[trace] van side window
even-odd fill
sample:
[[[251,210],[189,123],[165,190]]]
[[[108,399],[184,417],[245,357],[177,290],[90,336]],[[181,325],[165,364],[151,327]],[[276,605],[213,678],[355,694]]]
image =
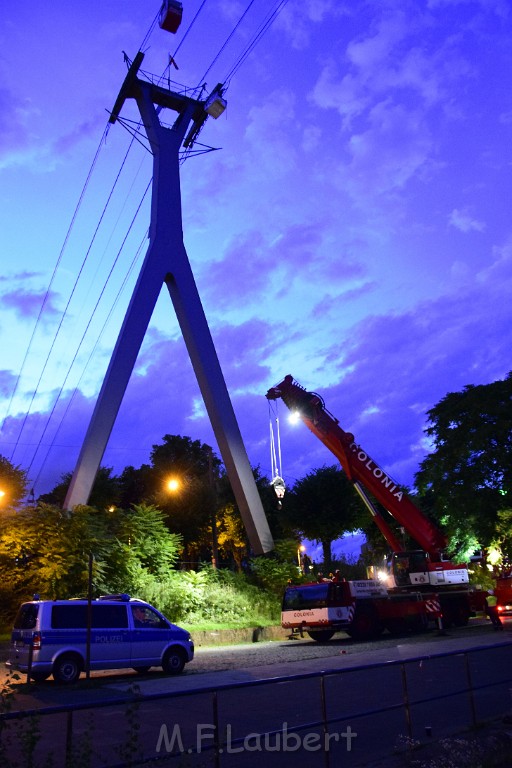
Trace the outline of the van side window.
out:
[[[77,604],[75,605],[53,605],[52,612],[51,626],[55,629],[83,629],[87,627],[88,619],[88,605]],[[92,604],[92,620],[91,624],[92,628],[103,629],[111,629],[128,628],[126,605],[118,605],[108,605]]]
[[[37,604],[28,603],[21,606],[16,616],[14,623],[14,629],[33,629],[36,625],[39,607],[39,605]]]
[[[93,604],[93,620],[92,624],[93,628],[128,628],[128,621],[126,605],[107,605]]]

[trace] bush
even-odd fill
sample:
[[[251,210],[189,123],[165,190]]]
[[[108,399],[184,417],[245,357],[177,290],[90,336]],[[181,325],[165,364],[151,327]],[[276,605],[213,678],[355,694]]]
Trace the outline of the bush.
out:
[[[153,604],[173,622],[188,625],[214,624],[241,627],[267,625],[279,622],[280,602],[273,594],[250,583],[245,575],[223,570],[214,570],[210,566],[198,571],[187,571],[171,572],[164,578],[157,581],[155,577],[141,570],[137,585],[137,596],[142,598]]]

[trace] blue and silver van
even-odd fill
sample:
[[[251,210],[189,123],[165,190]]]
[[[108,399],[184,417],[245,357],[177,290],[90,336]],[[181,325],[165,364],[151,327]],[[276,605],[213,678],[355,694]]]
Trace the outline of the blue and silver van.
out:
[[[166,674],[179,674],[194,657],[194,645],[189,632],[171,623],[151,605],[128,595],[112,595],[93,600],[36,600],[24,603],[19,608],[12,631],[10,656],[6,666],[31,675],[34,680],[45,680],[52,674],[55,681],[62,684],[73,684],[84,670],[89,659],[89,670],[123,669],[130,667],[143,674],[153,667],[161,667]]]

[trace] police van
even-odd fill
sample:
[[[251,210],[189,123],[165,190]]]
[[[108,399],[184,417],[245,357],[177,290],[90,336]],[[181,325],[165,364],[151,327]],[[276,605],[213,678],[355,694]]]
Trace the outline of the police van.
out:
[[[82,600],[34,600],[20,605],[12,630],[10,656],[6,666],[28,674],[37,681],[46,679],[51,675],[60,684],[73,684],[89,662],[89,670],[121,669],[130,667],[143,674],[153,667],[161,667],[166,674],[179,674],[194,657],[194,645],[189,632],[171,623],[150,604],[123,594],[102,597],[92,601]]]

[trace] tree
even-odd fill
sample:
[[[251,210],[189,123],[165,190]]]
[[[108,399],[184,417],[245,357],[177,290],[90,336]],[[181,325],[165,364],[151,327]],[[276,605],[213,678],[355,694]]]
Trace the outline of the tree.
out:
[[[150,457],[153,468],[162,481],[172,472],[183,477],[207,477],[211,469],[214,475],[218,474],[222,463],[213,452],[211,447],[197,440],[193,440],[189,437],[165,434],[163,438],[163,443],[159,445],[153,445]]]
[[[147,464],[143,464],[138,470],[132,466],[126,466],[119,478],[120,491],[119,506],[124,509],[128,509],[133,506],[144,502],[152,497],[154,490],[153,469]]]
[[[309,473],[303,478],[297,481],[283,502],[283,514],[291,527],[303,537],[321,542],[323,550],[324,566],[326,570],[331,568],[331,546],[333,541],[347,532],[353,532],[361,527],[361,523],[365,521],[367,513],[352,484],[343,471],[336,466],[325,466]]]
[[[181,535],[169,531],[165,523],[164,513],[153,505],[142,504],[133,506],[130,510],[114,509],[109,515],[109,528],[120,546],[115,553],[117,560],[121,554],[121,563],[108,562],[112,572],[121,574],[119,590],[123,591],[130,590],[137,581],[135,572],[142,569],[158,578],[163,578],[173,569],[179,557],[183,544]]]
[[[170,531],[178,533],[183,537],[184,548],[183,561],[192,564],[211,557],[213,540],[212,533],[212,522],[217,504],[215,486],[217,479],[221,473],[222,464],[210,446],[188,437],[165,434],[162,444],[154,445],[150,456],[152,465],[151,474],[152,494],[149,499],[163,510],[166,516],[166,523]],[[175,481],[174,487],[169,487],[169,481]]]
[[[159,578],[168,574],[177,560],[182,544],[180,537],[169,532],[165,525],[162,512],[149,505],[141,505],[126,511],[116,508],[111,511],[95,509],[84,505],[77,505],[71,513],[57,506],[39,504],[8,511],[0,517],[0,610],[9,611],[22,600],[37,593],[46,598],[67,598],[87,595],[89,554],[93,554],[93,585],[95,595],[111,592],[129,592],[137,587],[140,573],[145,572]]]
[[[242,563],[248,552],[247,535],[240,515],[233,504],[227,504],[222,508],[217,510],[216,518],[217,520],[217,540],[220,551],[225,559],[232,559],[238,572],[242,572]]]
[[[107,509],[112,506],[117,506],[120,502],[120,479],[112,473],[114,469],[101,466],[96,475],[88,502],[90,506],[100,509]],[[68,489],[73,475],[70,471],[61,475],[61,480],[49,493],[41,495],[38,500],[42,503],[53,505],[63,506]]]
[[[454,546],[462,555],[478,541],[487,547],[496,535],[503,536],[500,513],[512,507],[512,371],[506,378],[487,385],[467,385],[462,391],[448,394],[427,413],[429,424],[425,431],[434,446],[432,453],[424,459],[415,478],[416,486],[423,497],[434,500],[437,517],[451,537]]]
[[[27,494],[28,485],[27,472],[14,465],[6,458],[0,455],[0,507],[8,508],[17,506]]]
[[[105,562],[114,541],[109,534],[105,514],[89,507],[78,505],[71,514],[58,507],[44,504],[22,508],[11,514],[10,518],[2,516],[0,523],[0,575],[2,582],[12,584],[14,591],[29,596],[36,593],[48,598],[80,596],[87,593],[89,553],[93,554],[95,559],[94,574],[95,583],[101,591],[109,585],[105,581],[106,566]]]

